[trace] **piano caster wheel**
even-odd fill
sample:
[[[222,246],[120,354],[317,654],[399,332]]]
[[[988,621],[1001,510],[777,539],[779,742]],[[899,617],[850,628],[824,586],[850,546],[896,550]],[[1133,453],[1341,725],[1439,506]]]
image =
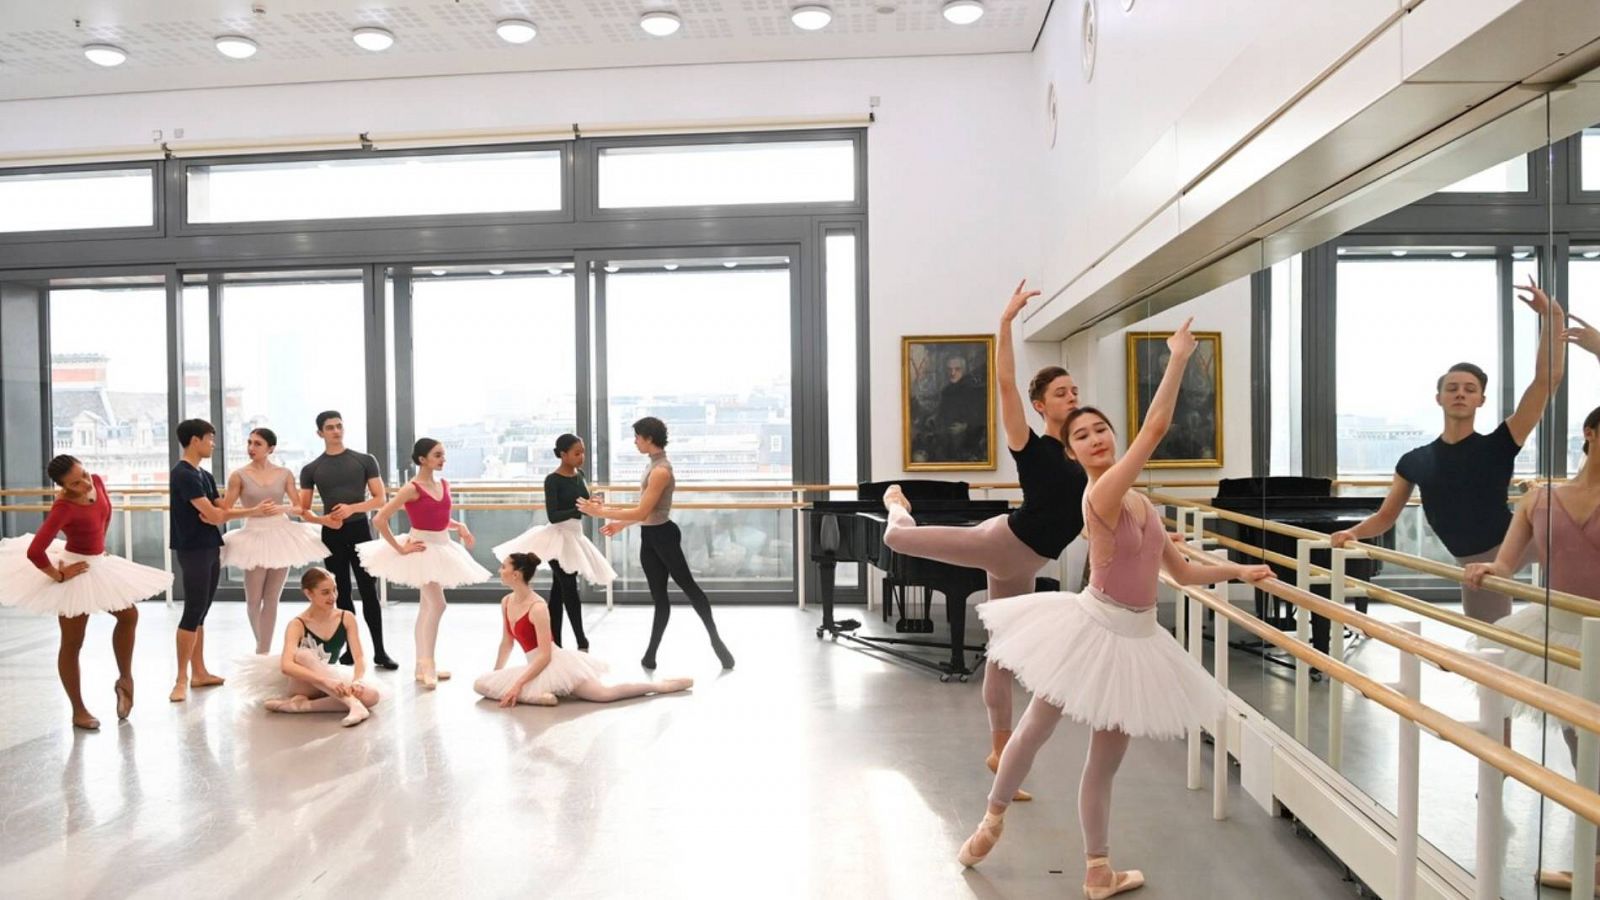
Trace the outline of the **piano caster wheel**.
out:
[[[970,676],[965,674],[963,674],[957,677],[957,682],[964,684],[968,683]]]
[[[818,639],[822,639],[825,629],[822,627],[818,627],[816,630],[816,636]]]

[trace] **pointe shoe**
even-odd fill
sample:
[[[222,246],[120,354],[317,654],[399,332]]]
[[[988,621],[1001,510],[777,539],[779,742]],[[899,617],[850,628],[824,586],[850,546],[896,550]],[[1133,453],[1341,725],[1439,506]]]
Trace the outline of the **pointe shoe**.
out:
[[[885,491],[883,497],[883,501],[886,507],[893,505],[897,505],[903,508],[908,513],[912,511],[911,505],[908,499],[906,498],[900,485],[896,484],[891,484]]]
[[[560,699],[554,694],[549,692],[545,692],[535,696],[530,705],[553,707],[558,705]]]
[[[223,677],[208,672],[202,675],[191,677],[189,681],[189,687],[210,687],[221,686],[226,682]]]
[[[1537,879],[1540,886],[1571,892],[1573,885],[1573,873],[1568,871],[1548,870],[1539,870]],[[1595,896],[1600,897],[1600,883],[1596,884]]]
[[[1106,900],[1112,896],[1143,887],[1146,879],[1139,870],[1113,871],[1108,858],[1100,857],[1088,860],[1088,869],[1104,869],[1111,872],[1111,882],[1106,885],[1092,885],[1086,882],[1083,886],[1083,892],[1086,900]]]
[[[681,678],[664,679],[660,684],[659,693],[674,693],[683,691],[691,688],[694,684],[694,679],[685,677]]]
[[[96,731],[100,729],[100,724],[99,720],[92,716],[86,714],[86,717],[82,719],[75,717],[72,720],[73,727],[80,730],[91,731]]]
[[[655,670],[657,666],[653,651],[642,657],[640,663],[641,667],[647,670]]]
[[[301,713],[308,712],[310,708],[310,699],[303,695],[295,695],[288,698],[279,698],[266,701],[264,705],[270,711],[288,713]]]
[[[719,638],[713,639],[713,649],[721,664],[724,670],[732,670],[735,665],[735,659],[724,643]]]
[[[117,698],[116,713],[119,720],[126,720],[133,705],[133,696],[131,684],[125,688],[121,681],[114,683],[114,690]]]
[[[371,714],[370,710],[364,705],[358,702],[355,702],[349,714],[341,720],[341,725],[345,727],[349,727],[360,724],[370,718]]]
[[[973,867],[983,860],[992,850],[1002,835],[1004,827],[1003,814],[999,815],[987,812],[975,831],[963,844],[958,853],[958,860],[964,867]]]
[[[992,751],[986,759],[986,765],[991,773],[997,773],[999,762],[999,756]],[[1015,802],[1030,802],[1035,798],[1028,792],[1019,788],[1014,793],[1012,800]]]
[[[414,674],[415,680],[427,689],[431,690],[436,688],[438,679],[437,674],[430,665],[419,663]]]
[[[174,702],[184,702],[187,697],[188,684],[180,680],[174,687],[169,696],[169,701]]]

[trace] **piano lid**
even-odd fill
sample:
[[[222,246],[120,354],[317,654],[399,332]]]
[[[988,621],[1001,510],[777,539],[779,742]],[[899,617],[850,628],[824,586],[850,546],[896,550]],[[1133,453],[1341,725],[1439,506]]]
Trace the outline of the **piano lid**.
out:
[[[1222,479],[1218,482],[1216,499],[1223,500],[1274,498],[1332,498],[1333,480],[1326,478],[1295,476],[1266,476]]]
[[[964,502],[970,499],[969,483],[962,481],[950,481],[926,479],[904,479],[900,480],[859,483],[857,493],[859,500],[881,502],[885,492],[890,485],[899,484],[908,500],[915,506],[918,501]]]

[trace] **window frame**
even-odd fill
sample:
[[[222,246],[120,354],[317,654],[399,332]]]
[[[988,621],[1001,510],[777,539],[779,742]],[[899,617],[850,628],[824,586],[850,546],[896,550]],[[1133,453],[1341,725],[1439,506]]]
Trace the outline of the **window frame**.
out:
[[[86,172],[129,171],[146,171],[150,174],[152,223],[147,226],[121,226],[47,230],[0,232],[0,250],[10,245],[79,241],[163,237],[166,233],[166,194],[163,178],[163,163],[158,160],[147,160],[56,166],[34,166],[14,168],[0,168],[0,177],[36,175],[67,175]],[[6,254],[0,252],[0,266],[4,265]]]

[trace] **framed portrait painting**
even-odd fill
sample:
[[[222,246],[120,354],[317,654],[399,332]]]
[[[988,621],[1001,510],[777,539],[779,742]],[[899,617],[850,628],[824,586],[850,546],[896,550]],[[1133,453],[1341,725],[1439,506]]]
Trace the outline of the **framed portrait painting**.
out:
[[[993,334],[941,336],[907,336],[902,338],[902,364],[903,468],[909,471],[993,470],[996,466],[994,360],[994,338]]]
[[[1196,332],[1197,347],[1184,373],[1171,426],[1150,460],[1150,467],[1221,467],[1224,461],[1221,332]],[[1127,382],[1129,441],[1137,434],[1165,371],[1170,354],[1165,342],[1173,332],[1129,332],[1127,336]]]

